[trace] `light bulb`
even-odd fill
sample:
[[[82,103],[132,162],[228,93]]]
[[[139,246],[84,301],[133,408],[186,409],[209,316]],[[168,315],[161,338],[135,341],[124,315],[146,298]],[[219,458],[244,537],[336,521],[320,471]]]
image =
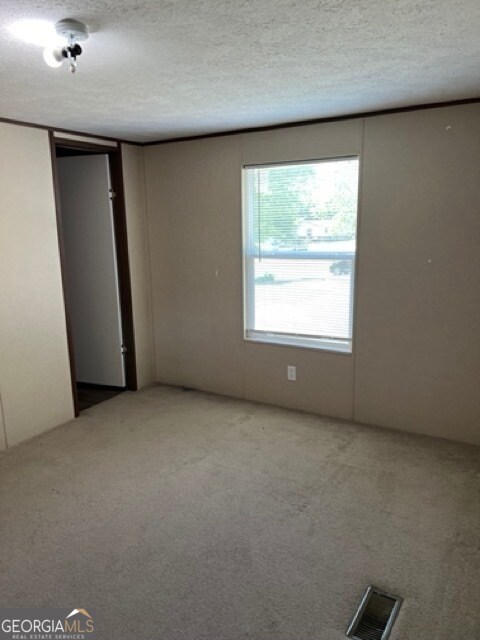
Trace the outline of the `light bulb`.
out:
[[[48,47],[44,49],[43,56],[44,60],[48,66],[53,67],[60,67],[64,59],[62,49],[57,48]]]

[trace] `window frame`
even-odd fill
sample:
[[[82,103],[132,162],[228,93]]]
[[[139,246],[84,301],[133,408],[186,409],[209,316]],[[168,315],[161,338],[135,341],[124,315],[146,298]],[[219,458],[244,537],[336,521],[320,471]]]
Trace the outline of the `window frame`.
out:
[[[309,159],[242,164],[241,173],[242,233],[243,291],[243,323],[242,332],[244,341],[259,344],[268,344],[315,350],[350,356],[353,354],[356,304],[358,245],[360,213],[361,169],[361,158],[359,153],[349,153],[349,154]],[[310,336],[303,334],[291,334],[272,331],[249,329],[254,324],[250,321],[255,311],[254,262],[256,256],[250,253],[251,241],[251,231],[248,210],[248,197],[247,180],[248,170],[282,166],[288,166],[306,164],[320,164],[324,162],[346,161],[357,160],[358,164],[355,251],[351,254],[334,252],[330,254],[309,252],[308,257],[302,254],[302,259],[315,260],[351,260],[350,303],[350,312],[349,323],[351,339],[346,339],[324,336]],[[286,260],[300,258],[292,253],[282,254],[264,251],[262,257]]]

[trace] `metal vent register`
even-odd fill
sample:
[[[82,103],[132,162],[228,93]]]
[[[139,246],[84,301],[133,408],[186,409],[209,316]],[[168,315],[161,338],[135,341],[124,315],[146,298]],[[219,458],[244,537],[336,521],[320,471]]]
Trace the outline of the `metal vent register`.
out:
[[[357,640],[386,640],[388,639],[402,602],[400,597],[385,593],[370,585],[366,591],[350,625],[347,632],[347,637]]]

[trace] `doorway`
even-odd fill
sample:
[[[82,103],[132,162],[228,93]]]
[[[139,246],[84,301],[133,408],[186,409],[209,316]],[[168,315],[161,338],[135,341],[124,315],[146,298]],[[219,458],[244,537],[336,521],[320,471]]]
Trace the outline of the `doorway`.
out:
[[[76,415],[93,405],[110,398],[126,389],[137,390],[131,295],[121,161],[121,152],[119,148],[56,138],[51,134],[52,159],[55,183],[59,236],[73,395]]]

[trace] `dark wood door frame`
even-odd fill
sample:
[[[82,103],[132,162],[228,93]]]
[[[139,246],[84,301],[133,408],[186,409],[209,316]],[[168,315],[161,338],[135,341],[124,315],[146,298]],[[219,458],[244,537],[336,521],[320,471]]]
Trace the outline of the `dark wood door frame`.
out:
[[[122,325],[123,343],[126,349],[125,358],[125,365],[126,387],[130,390],[137,390],[136,359],[133,320],[133,309],[131,287],[125,202],[121,145],[111,146],[56,137],[51,130],[49,133],[55,200],[59,248],[69,356],[72,391],[75,412],[75,416],[79,416],[79,407],[76,384],[75,361],[71,320],[71,313],[69,308],[66,287],[66,272],[65,249],[61,211],[60,189],[57,162],[57,149],[80,151],[86,154],[108,154],[112,190],[115,194],[112,200],[113,208],[114,228],[118,273]]]

